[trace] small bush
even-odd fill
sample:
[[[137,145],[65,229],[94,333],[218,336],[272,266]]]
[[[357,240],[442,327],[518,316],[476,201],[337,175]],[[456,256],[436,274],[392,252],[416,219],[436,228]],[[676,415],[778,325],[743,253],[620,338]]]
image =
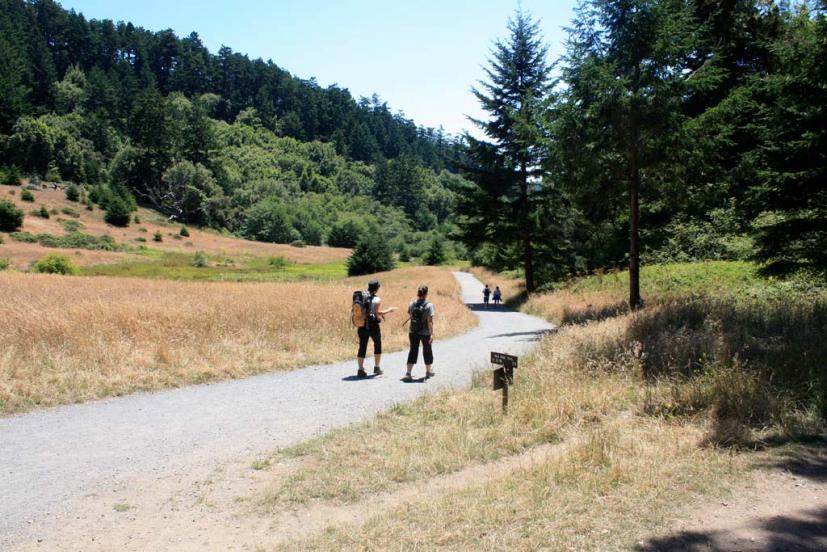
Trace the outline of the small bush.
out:
[[[140,224],[141,222],[141,220],[138,214],[137,213],[134,215],[133,222],[136,224]]]
[[[208,263],[208,259],[206,254],[202,252],[196,252],[193,258],[191,263],[193,267],[201,268],[209,266]]]
[[[21,182],[22,176],[20,169],[16,166],[6,167],[0,174],[2,177],[2,182],[3,184],[19,186]]]
[[[291,246],[296,247],[302,248],[306,246],[306,243],[302,240],[293,240],[290,244]]]
[[[16,207],[11,201],[5,200],[0,200],[0,230],[10,232],[17,230],[22,225],[24,216],[23,211]]]
[[[140,236],[136,238],[135,237],[135,241],[144,243],[147,241],[145,237]]]
[[[34,196],[31,191],[27,189],[23,189],[21,192],[21,196],[20,196],[23,201],[32,202],[35,200]]]
[[[36,262],[32,267],[34,272],[41,273],[53,274],[72,275],[77,274],[78,271],[74,264],[67,257],[56,254],[49,254]]]
[[[65,192],[66,199],[73,202],[78,202],[80,198],[80,189],[76,184],[72,183],[67,188]]]
[[[189,237],[190,235],[188,228],[186,226],[182,226],[180,229],[179,234],[180,236],[185,237]]]
[[[42,205],[40,209],[37,211],[37,215],[41,217],[41,218],[48,219],[50,218],[50,214],[49,211],[45,205]]]
[[[89,211],[93,211],[94,209],[94,204],[88,197],[85,203],[86,209]]]
[[[9,195],[13,196],[16,195],[16,191],[13,189],[11,189],[8,191]]]
[[[62,213],[66,215],[70,216],[74,218],[79,218],[80,214],[75,210],[69,207],[64,207],[59,211]]]
[[[63,229],[70,233],[77,232],[83,228],[85,228],[83,224],[76,220],[66,220],[62,222]]]
[[[288,262],[286,258],[282,256],[277,256],[275,257],[271,257],[268,259],[268,263],[271,268],[278,270],[284,269],[288,264]]]
[[[10,265],[10,261],[7,259],[0,259],[0,271],[2,271],[7,270]]]
[[[429,265],[439,265],[443,263],[447,260],[447,256],[443,240],[440,236],[436,235],[429,245],[428,249],[425,254],[424,259],[425,263]]]
[[[393,254],[386,240],[377,234],[369,233],[358,243],[347,261],[348,271],[349,276],[355,276],[391,270],[394,265]]]
[[[138,231],[142,233],[146,233],[148,232],[147,228],[143,227],[139,227],[141,228],[138,228]]]
[[[126,202],[118,197],[114,197],[108,202],[104,218],[106,222],[115,226],[126,227],[130,224],[131,215],[130,209]]]
[[[163,236],[161,232],[160,231],[156,231],[153,236],[153,241],[158,242],[163,242]]]

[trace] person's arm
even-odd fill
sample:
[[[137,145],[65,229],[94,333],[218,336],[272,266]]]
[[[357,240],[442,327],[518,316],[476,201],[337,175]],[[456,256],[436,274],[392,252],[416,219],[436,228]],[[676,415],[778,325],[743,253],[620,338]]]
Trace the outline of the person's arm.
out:
[[[432,306],[430,316],[428,316],[427,325],[428,325],[429,335],[429,343],[433,343],[434,338],[433,325],[433,308]]]
[[[380,309],[381,305],[381,301],[376,303],[375,311],[377,315],[384,316],[397,310],[397,307],[390,307],[384,311]]]

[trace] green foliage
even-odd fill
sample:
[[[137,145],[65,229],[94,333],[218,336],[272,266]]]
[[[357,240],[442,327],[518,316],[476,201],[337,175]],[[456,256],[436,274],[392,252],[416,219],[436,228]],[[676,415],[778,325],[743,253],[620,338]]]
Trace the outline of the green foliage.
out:
[[[358,243],[347,261],[348,275],[353,276],[376,273],[386,271],[393,269],[394,265],[393,253],[387,242],[378,233],[368,233]]]
[[[29,190],[27,189],[23,189],[20,196],[21,200],[29,202],[34,202],[35,200],[33,193]]]
[[[10,263],[8,259],[0,259],[0,271],[3,271],[8,269],[10,265]]]
[[[153,241],[156,242],[162,242],[163,240],[163,236],[161,232],[160,231],[156,231],[153,235]]]
[[[65,193],[67,201],[78,202],[80,199],[80,189],[76,184],[72,183],[66,189]]]
[[[70,231],[62,236],[57,236],[50,234],[43,233],[39,234],[34,234],[27,232],[13,232],[10,235],[13,240],[25,243],[38,243],[46,247],[80,249],[97,250],[118,251],[124,248],[119,246],[111,236],[105,235],[98,237],[75,231]]]
[[[344,217],[335,223],[332,227],[327,238],[327,245],[334,247],[353,248],[367,232],[367,226],[358,219],[351,217]]]
[[[60,209],[60,213],[62,213],[71,217],[75,218],[79,218],[80,214],[75,210],[69,207],[63,207]]]
[[[268,257],[268,265],[276,270],[280,270],[285,268],[289,264],[286,258],[282,256],[276,256],[274,257]]]
[[[32,267],[32,271],[39,273],[53,274],[70,275],[78,274],[78,269],[67,257],[57,254],[49,254],[37,261]]]
[[[431,265],[439,265],[443,263],[447,260],[447,255],[443,238],[436,234],[431,241],[423,259],[426,264]]]
[[[247,210],[245,214],[245,224],[243,230],[244,236],[251,239],[275,243],[288,243],[302,238],[300,233],[294,228],[292,218],[286,206],[278,200],[272,199],[265,199]]]
[[[7,167],[0,167],[0,183],[10,185],[20,185],[22,177],[22,174],[20,170],[16,165],[14,165]]]
[[[38,216],[45,219],[49,219],[50,215],[49,211],[45,205],[42,205],[38,211],[36,212]]]
[[[78,232],[85,227],[83,224],[76,220],[64,220],[62,223],[64,230],[69,233]]]
[[[190,235],[188,228],[185,226],[181,226],[180,230],[179,231],[179,235],[183,237],[189,237]]]
[[[192,262],[192,266],[197,268],[201,268],[208,267],[209,265],[208,259],[205,253],[201,252],[196,252],[193,257]]]
[[[106,222],[115,226],[124,227],[129,225],[131,217],[131,210],[129,206],[124,200],[119,197],[113,197],[106,201],[107,204],[104,219]]]
[[[12,232],[18,229],[22,225],[24,216],[23,211],[16,207],[15,204],[8,200],[0,199],[0,230],[8,232]]]

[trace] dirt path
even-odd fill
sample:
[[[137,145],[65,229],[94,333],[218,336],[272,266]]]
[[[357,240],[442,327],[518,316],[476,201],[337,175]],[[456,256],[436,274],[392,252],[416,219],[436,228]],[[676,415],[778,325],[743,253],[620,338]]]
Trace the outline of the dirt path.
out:
[[[678,522],[671,531],[640,543],[638,550],[648,552],[670,552],[674,551],[697,552],[811,552],[824,552],[827,548],[827,447],[811,447],[759,470],[747,487],[735,492],[729,500],[694,505],[693,514]]]
[[[463,299],[478,311],[480,324],[473,332],[435,344],[437,377],[427,383],[403,384],[398,379],[404,371],[405,352],[384,355],[385,376],[366,380],[354,378],[354,361],[253,377],[247,379],[108,400],[41,411],[0,420],[0,546],[2,550],[42,544],[41,549],[71,549],[69,542],[49,540],[57,527],[87,526],[79,549],[88,549],[105,537],[106,520],[120,525],[137,519],[142,505],[157,509],[158,500],[165,504],[187,503],[187,512],[210,507],[211,489],[219,480],[231,490],[224,497],[257,484],[255,471],[238,467],[239,458],[251,458],[301,441],[335,427],[364,420],[398,402],[410,400],[430,390],[448,386],[467,386],[475,369],[486,366],[490,350],[520,354],[526,352],[551,326],[538,318],[504,310],[481,310],[476,307],[483,284],[467,273],[455,273],[463,288]],[[142,549],[125,542],[118,548]],[[204,546],[190,542],[196,550]]]

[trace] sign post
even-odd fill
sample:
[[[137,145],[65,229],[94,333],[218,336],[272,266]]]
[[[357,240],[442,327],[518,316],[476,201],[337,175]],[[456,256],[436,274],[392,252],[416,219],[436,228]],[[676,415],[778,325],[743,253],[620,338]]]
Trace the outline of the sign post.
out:
[[[501,367],[494,370],[493,375],[493,390],[502,389],[502,405],[503,413],[507,415],[508,403],[508,388],[513,383],[514,371],[518,365],[518,357],[502,353],[491,352],[491,363]]]

